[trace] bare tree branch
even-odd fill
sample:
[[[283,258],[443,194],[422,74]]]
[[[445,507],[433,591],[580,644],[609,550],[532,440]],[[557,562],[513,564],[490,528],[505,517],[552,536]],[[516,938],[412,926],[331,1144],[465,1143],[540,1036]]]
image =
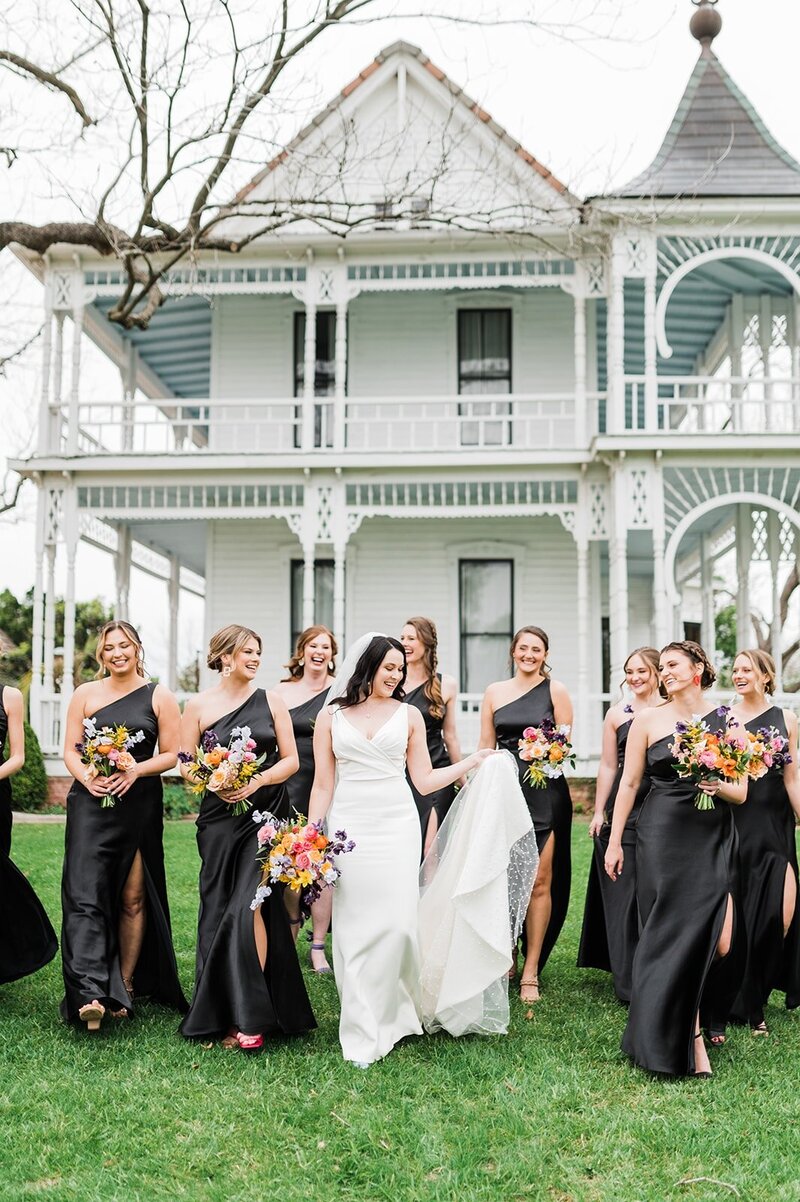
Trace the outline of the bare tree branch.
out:
[[[0,61],[4,61],[10,64],[18,70],[30,76],[48,88],[59,91],[67,97],[83,123],[85,128],[96,123],[88,114],[82,100],[76,90],[57,75],[26,59],[8,50],[0,49]]]
[[[25,482],[23,477],[17,476],[10,493],[8,492],[9,484],[8,478],[6,479],[0,498],[0,515],[10,511],[16,507],[23,486]]]

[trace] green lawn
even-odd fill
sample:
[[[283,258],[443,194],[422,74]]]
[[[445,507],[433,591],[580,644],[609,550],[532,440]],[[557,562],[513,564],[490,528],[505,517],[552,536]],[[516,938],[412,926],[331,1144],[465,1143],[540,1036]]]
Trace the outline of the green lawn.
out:
[[[530,1019],[516,1000],[509,1037],[489,1040],[428,1038],[410,1041],[366,1073],[343,1065],[338,1048],[336,987],[329,977],[308,979],[320,1029],[310,1037],[274,1045],[258,1059],[187,1043],[177,1036],[175,1015],[143,1005],[134,1024],[108,1024],[97,1037],[65,1027],[58,1019],[59,961],[30,979],[0,988],[0,1201],[47,1199],[57,1202],[261,1202],[265,1200],[544,1200],[550,1202],[662,1202],[670,1198],[706,1202],[740,1197],[748,1202],[796,1202],[800,1197],[800,1016],[770,1008],[768,1041],[738,1030],[714,1056],[715,1079],[661,1083],[629,1067],[617,1050],[625,1013],[612,999],[607,977],[574,968],[589,849],[585,824],[575,825],[575,884],[569,921],[544,978],[544,997]],[[192,974],[197,865],[192,824],[176,822],[167,827],[166,846],[178,959],[187,992]],[[63,827],[39,825],[15,828],[15,857],[56,917]]]

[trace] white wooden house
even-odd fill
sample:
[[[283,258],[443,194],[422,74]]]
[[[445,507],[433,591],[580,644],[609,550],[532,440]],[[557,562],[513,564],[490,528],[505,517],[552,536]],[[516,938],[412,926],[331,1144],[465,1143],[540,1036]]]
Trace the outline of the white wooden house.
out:
[[[587,769],[598,752],[602,707],[629,649],[689,632],[714,651],[714,561],[736,545],[741,644],[750,644],[748,578],[752,559],[768,561],[776,591],[800,544],[800,167],[772,137],[711,49],[713,8],[703,3],[693,22],[700,57],[652,167],[616,193],[580,201],[412,45],[387,48],[239,197],[225,226],[232,240],[252,231],[275,197],[319,198],[319,221],[301,220],[233,255],[214,254],[171,273],[168,299],[146,331],[122,332],[104,317],[122,279],[115,265],[74,247],[24,259],[43,282],[46,325],[38,449],[19,467],[39,488],[32,717],[47,750],[57,751],[67,694],[53,690],[55,555],[67,556],[66,658],[74,641],[75,552],[85,538],[115,557],[118,614],[128,615],[130,563],[143,562],[167,581],[171,684],[175,683],[181,589],[204,593],[206,633],[234,620],[264,634],[263,682],[277,679],[296,631],[315,620],[328,623],[343,641],[368,629],[395,631],[414,613],[430,615],[440,628],[440,665],[459,678],[465,722],[486,683],[506,672],[509,636],[521,624],[536,623],[550,632],[552,670],[574,691],[581,765]],[[120,368],[118,396],[90,396],[81,384],[80,333],[85,332]],[[344,239],[328,229],[344,219],[355,225]]]

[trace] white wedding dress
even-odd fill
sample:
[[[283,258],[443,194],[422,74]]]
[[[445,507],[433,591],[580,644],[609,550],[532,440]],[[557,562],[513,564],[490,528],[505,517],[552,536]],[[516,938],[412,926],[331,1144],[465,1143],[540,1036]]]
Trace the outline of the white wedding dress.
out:
[[[340,1038],[344,1059],[365,1065],[384,1057],[401,1038],[443,1028],[453,1034],[505,1032],[508,1022],[507,975],[513,946],[526,910],[538,863],[535,836],[511,755],[491,756],[456,800],[422,869],[423,889],[420,901],[420,830],[416,807],[404,773],[408,734],[408,706],[400,705],[369,741],[337,707],[332,712],[332,743],[337,766],[337,781],[327,825],[330,831],[344,830],[357,846],[343,861],[333,900],[333,961],[341,1005]]]

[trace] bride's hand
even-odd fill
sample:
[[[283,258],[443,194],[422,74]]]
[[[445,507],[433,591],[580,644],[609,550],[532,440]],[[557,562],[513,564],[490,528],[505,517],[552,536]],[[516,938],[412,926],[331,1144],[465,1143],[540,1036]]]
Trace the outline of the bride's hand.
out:
[[[486,748],[476,751],[470,758],[470,771],[479,766],[487,758],[497,753],[497,749],[491,748]]]

